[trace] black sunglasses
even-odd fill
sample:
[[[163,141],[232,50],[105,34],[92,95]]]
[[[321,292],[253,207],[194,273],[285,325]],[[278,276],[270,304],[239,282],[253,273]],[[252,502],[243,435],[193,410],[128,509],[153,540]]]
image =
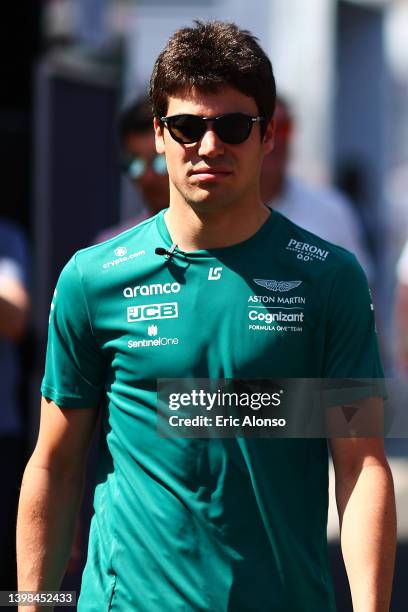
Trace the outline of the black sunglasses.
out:
[[[202,117],[190,114],[181,114],[161,118],[161,122],[166,126],[173,139],[182,144],[192,144],[198,142],[204,135],[207,130],[207,123],[211,124],[214,131],[221,141],[227,144],[239,144],[243,142],[248,138],[255,123],[265,121],[265,118],[260,116],[254,117],[241,113],[231,113],[215,117]]]

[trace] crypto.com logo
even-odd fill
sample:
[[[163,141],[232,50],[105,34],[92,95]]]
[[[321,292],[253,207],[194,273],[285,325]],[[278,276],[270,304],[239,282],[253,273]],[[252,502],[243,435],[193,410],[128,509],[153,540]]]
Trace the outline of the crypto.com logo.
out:
[[[127,248],[125,247],[119,247],[115,249],[114,253],[116,257],[122,257],[126,255],[127,253]]]

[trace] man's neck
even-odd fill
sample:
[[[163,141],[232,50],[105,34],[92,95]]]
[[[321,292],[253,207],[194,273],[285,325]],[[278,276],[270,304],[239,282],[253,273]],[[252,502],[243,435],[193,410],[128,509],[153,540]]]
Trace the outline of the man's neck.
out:
[[[186,251],[192,251],[202,249],[221,248],[231,246],[247,240],[257,232],[270,215],[270,210],[258,200],[250,209],[245,206],[245,210],[240,210],[238,205],[219,211],[203,212],[195,210],[185,202],[183,206],[170,204],[169,208],[165,213],[165,221],[173,243],[177,243],[180,249]]]

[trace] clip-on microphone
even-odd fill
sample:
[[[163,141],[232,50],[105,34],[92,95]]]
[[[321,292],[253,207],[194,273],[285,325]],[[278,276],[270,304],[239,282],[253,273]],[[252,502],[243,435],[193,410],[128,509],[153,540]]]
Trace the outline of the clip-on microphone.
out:
[[[155,254],[159,255],[160,256],[164,256],[166,260],[171,261],[174,255],[177,248],[177,244],[173,243],[170,249],[168,250],[162,247],[157,247],[155,250]]]

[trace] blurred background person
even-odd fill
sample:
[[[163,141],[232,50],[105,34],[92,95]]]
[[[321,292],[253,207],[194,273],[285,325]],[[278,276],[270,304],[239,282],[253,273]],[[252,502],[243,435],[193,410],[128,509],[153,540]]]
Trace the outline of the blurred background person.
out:
[[[119,224],[102,231],[96,237],[95,242],[101,242],[110,238],[156,214],[162,209],[168,206],[169,194],[169,184],[165,157],[156,153],[151,105],[148,97],[144,95],[123,110],[119,118],[119,133],[122,168],[136,188],[141,194],[144,206],[140,212]]]
[[[397,374],[404,376],[408,376],[408,240],[403,249],[396,268],[397,284],[395,296],[394,331],[394,353],[396,369]]]
[[[23,439],[24,435],[22,416],[19,404],[19,391],[20,375],[18,344],[25,334],[29,308],[29,296],[27,290],[27,249],[24,236],[18,226],[0,217],[0,477],[2,500],[0,507],[0,590],[11,590],[16,589],[15,545],[14,538],[18,494],[24,459]]]
[[[336,189],[329,187],[317,187],[309,185],[304,181],[291,175],[289,169],[292,138],[294,133],[294,122],[291,110],[287,101],[278,95],[275,113],[275,143],[273,151],[264,159],[261,177],[261,195],[265,203],[283,214],[298,225],[333,243],[341,246],[354,253],[365,271],[369,281],[373,281],[373,271],[370,256],[364,244],[362,226],[349,201]]]
[[[389,221],[389,239],[390,249],[388,255],[388,267],[390,271],[388,282],[389,294],[394,293],[392,342],[395,374],[404,378],[408,377],[408,239],[408,162],[391,169],[387,178],[386,189],[387,196],[390,206],[391,213]]]

